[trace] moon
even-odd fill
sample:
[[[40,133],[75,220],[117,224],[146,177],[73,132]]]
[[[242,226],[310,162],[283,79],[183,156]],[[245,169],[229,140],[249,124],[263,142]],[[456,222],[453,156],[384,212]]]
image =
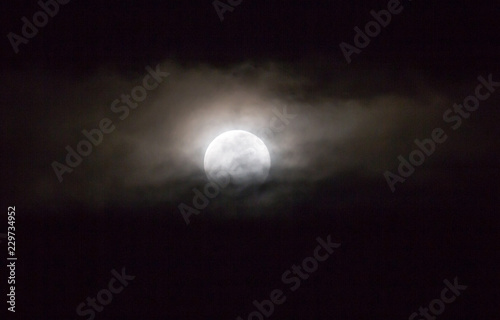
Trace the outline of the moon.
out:
[[[226,184],[229,183],[233,186],[245,186],[251,184],[259,184],[264,182],[268,175],[271,163],[269,151],[263,141],[255,135],[249,132],[241,130],[233,130],[222,133],[211,142],[206,151],[204,159],[204,169],[209,180],[220,184],[221,178],[226,179]]]

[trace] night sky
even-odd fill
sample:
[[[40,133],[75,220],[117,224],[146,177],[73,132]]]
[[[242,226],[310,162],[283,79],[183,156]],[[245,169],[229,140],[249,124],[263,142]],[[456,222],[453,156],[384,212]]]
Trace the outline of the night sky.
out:
[[[251,0],[189,1],[121,1],[33,0],[4,2],[0,5],[2,34],[0,68],[2,154],[2,210],[0,232],[2,306],[0,319],[219,319],[350,319],[405,319],[414,320],[457,319],[499,319],[500,251],[499,187],[500,79],[500,4],[489,1],[272,1]],[[237,188],[231,185],[214,190],[204,170],[204,156],[208,146],[221,132],[241,129],[257,135],[268,148],[272,164],[265,182]],[[15,225],[15,314],[11,309],[8,259],[8,227]],[[10,206],[15,206],[15,220],[9,218]]]

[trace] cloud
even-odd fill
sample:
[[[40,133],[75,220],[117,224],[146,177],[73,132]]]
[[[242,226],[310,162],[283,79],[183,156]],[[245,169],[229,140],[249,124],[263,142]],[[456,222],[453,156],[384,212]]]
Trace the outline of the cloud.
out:
[[[452,104],[451,98],[426,83],[426,78],[408,70],[404,81],[394,80],[394,74],[386,70],[352,70],[340,72],[333,67],[308,63],[292,65],[281,63],[243,64],[224,68],[205,65],[187,66],[165,61],[160,67],[171,75],[122,121],[110,108],[111,102],[141,83],[146,71],[129,74],[110,68],[104,68],[82,78],[67,74],[43,71],[11,73],[9,77],[12,82],[3,86],[7,98],[5,102],[13,108],[8,112],[7,139],[14,149],[17,183],[25,198],[35,201],[82,201],[99,204],[126,201],[174,201],[187,190],[204,183],[203,156],[208,144],[218,135],[226,130],[241,129],[256,133],[269,126],[275,109],[297,115],[279,131],[263,139],[271,152],[272,166],[269,179],[273,188],[288,190],[287,186],[302,182],[306,184],[331,178],[348,171],[354,171],[368,178],[380,178],[383,171],[394,168],[397,155],[411,149],[414,138],[427,136],[440,121],[442,112]],[[103,117],[111,119],[116,127],[72,173],[65,174],[63,183],[59,183],[51,167],[53,161],[64,162],[67,145],[74,147],[83,138],[81,130],[96,128]]]

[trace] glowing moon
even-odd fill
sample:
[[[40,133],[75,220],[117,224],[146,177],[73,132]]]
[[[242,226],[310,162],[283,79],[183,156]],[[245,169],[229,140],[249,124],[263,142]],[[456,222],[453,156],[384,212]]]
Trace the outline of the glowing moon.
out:
[[[261,139],[249,132],[241,130],[232,130],[221,134],[214,139],[207,148],[204,159],[204,168],[209,180],[216,182],[220,180],[223,176],[230,178],[231,185],[240,186],[264,182],[268,175],[270,167],[270,155],[268,149]]]

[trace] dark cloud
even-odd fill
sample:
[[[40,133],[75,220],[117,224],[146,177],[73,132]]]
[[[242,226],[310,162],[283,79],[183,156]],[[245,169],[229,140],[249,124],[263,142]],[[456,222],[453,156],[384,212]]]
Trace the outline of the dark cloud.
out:
[[[384,68],[363,69],[339,72],[334,66],[305,62],[293,67],[283,63],[248,63],[222,68],[208,65],[184,66],[171,62],[163,62],[160,69],[171,74],[121,121],[121,112],[115,113],[110,108],[113,101],[142,83],[147,71],[130,74],[111,68],[97,69],[91,77],[79,78],[56,72],[10,72],[2,89],[10,120],[6,124],[6,140],[10,141],[16,155],[15,172],[20,187],[18,191],[34,201],[86,201],[97,204],[107,204],[119,201],[144,201],[144,193],[150,201],[176,201],[181,194],[206,182],[203,170],[203,156],[208,145],[219,133],[234,129],[247,130],[261,136],[271,153],[272,165],[264,198],[271,202],[273,194],[288,192],[287,185],[300,183],[305,186],[352,171],[369,179],[383,179],[383,171],[397,169],[397,155],[406,155],[414,148],[413,139],[429,137],[434,127],[450,126],[442,121],[442,113],[457,100],[446,91],[432,84],[435,80],[412,70],[405,71],[403,78]],[[104,117],[110,119],[117,128],[103,139],[72,173],[65,173],[60,184],[51,166],[53,161],[64,163],[67,145],[75,148],[84,137],[80,131],[96,128]],[[457,132],[454,139],[428,161],[437,162],[442,158],[463,151],[464,140],[476,140],[465,149],[472,150],[490,147],[494,142],[486,137],[475,138],[482,130],[471,121],[467,133]],[[278,130],[268,130],[277,112],[293,114]],[[468,88],[464,83],[456,81],[449,86]],[[469,160],[482,156],[480,152],[470,152]],[[464,80],[471,89],[475,79]],[[430,170],[431,166],[422,166],[419,171]],[[13,144],[14,137],[23,143]]]

